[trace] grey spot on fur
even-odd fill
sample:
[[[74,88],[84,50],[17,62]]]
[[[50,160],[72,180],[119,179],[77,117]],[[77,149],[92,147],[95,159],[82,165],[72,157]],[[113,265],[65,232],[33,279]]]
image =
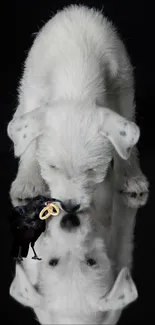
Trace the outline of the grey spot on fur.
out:
[[[25,134],[24,133],[23,138],[26,138],[27,136],[27,134]]]
[[[120,131],[120,135],[122,136],[126,136],[126,132],[124,131]]]
[[[17,132],[21,131],[21,128],[17,128],[16,130]]]
[[[107,131],[106,134],[107,138],[109,135],[109,133]]]
[[[117,299],[122,300],[125,298],[124,294],[122,295]]]
[[[128,154],[130,152],[131,148],[132,147],[128,147],[127,150]]]
[[[35,192],[35,188],[36,190],[35,186],[33,186],[32,191]]]
[[[127,126],[127,122],[125,122],[124,124],[125,128]]]
[[[27,126],[29,125],[25,125],[25,128],[29,127]]]
[[[25,292],[28,292],[28,290],[29,289],[25,288]]]

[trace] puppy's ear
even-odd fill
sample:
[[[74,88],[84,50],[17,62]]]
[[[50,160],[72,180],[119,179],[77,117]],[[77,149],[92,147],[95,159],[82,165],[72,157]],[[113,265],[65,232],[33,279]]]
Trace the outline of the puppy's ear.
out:
[[[37,137],[42,134],[43,124],[43,118],[44,116],[42,110],[39,108],[36,109],[23,115],[19,116],[16,113],[13,118],[9,123],[7,129],[7,133],[11,140],[13,141],[14,145],[14,153],[16,157],[20,157],[33,140]]]
[[[122,309],[129,304],[137,299],[138,295],[136,287],[132,279],[129,271],[127,268],[123,268],[120,272],[117,278],[111,291],[104,297],[100,299],[99,304],[99,310],[101,311],[105,311]]]
[[[101,107],[99,107],[100,130],[101,134],[109,139],[120,156],[121,158],[125,159],[125,160],[129,158],[131,151],[132,147],[137,143],[139,139],[140,133],[139,127],[133,122],[131,122],[126,119],[120,115],[111,110],[107,108]]]
[[[9,293],[14,299],[23,305],[29,307],[34,308],[38,306],[39,306],[41,296],[40,298],[40,296],[36,290],[34,288],[27,277],[22,267],[18,264],[16,266],[16,272],[15,277],[10,287]]]

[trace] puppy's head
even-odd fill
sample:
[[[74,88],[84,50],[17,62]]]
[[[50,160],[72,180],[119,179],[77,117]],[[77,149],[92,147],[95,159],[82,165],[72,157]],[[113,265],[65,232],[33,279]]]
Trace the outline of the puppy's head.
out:
[[[128,121],[108,108],[100,107],[87,103],[64,102],[64,101],[43,109],[37,109],[20,117],[13,118],[8,127],[8,134],[14,142],[15,154],[19,157],[33,140],[37,138],[37,157],[41,170],[42,177],[46,182],[50,190],[51,196],[60,199],[70,210],[74,209],[81,210],[89,205],[94,191],[98,183],[100,183],[105,179],[110,162],[113,156],[114,148],[122,158],[126,160],[129,156],[132,148],[137,142],[139,137],[139,128],[133,123]]]
[[[69,219],[63,211],[59,216],[53,218],[48,222],[47,229],[40,252],[42,259],[39,265],[38,272],[38,291],[32,286],[23,269],[18,264],[16,268],[16,275],[10,289],[10,294],[19,302],[34,309],[41,323],[45,324],[47,321],[52,323],[90,323],[102,320],[107,324],[107,314],[123,308],[136,299],[137,293],[135,286],[127,269],[123,269],[114,281],[113,271],[105,247],[103,239],[103,235],[101,227],[88,216],[84,216],[79,214]],[[67,221],[68,225],[64,227]]]

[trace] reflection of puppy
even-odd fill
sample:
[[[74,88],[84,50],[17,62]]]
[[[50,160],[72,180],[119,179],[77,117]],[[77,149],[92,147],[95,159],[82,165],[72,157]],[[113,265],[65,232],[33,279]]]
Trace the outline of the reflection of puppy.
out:
[[[122,269],[115,282],[114,270],[106,252],[104,238],[104,230],[100,224],[86,213],[72,214],[67,214],[62,210],[59,215],[48,219],[46,232],[37,240],[36,247],[38,252],[42,258],[41,262],[31,260],[31,252],[26,260],[24,261],[22,266],[16,264],[16,274],[10,288],[10,293],[12,297],[22,304],[32,308],[41,324],[116,324],[121,313],[121,309],[133,301],[137,298],[137,291],[133,282],[126,268]]]

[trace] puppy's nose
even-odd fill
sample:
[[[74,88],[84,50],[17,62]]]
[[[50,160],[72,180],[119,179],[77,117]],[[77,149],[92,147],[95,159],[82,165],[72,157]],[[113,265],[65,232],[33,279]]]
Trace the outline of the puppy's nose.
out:
[[[69,201],[65,201],[64,203],[61,203],[62,208],[67,212],[70,213],[77,212],[75,211],[79,210],[80,206],[80,204],[75,205],[71,200],[67,200]]]
[[[61,220],[60,224],[62,229],[68,230],[69,231],[80,226],[80,221],[76,214],[66,214]]]

